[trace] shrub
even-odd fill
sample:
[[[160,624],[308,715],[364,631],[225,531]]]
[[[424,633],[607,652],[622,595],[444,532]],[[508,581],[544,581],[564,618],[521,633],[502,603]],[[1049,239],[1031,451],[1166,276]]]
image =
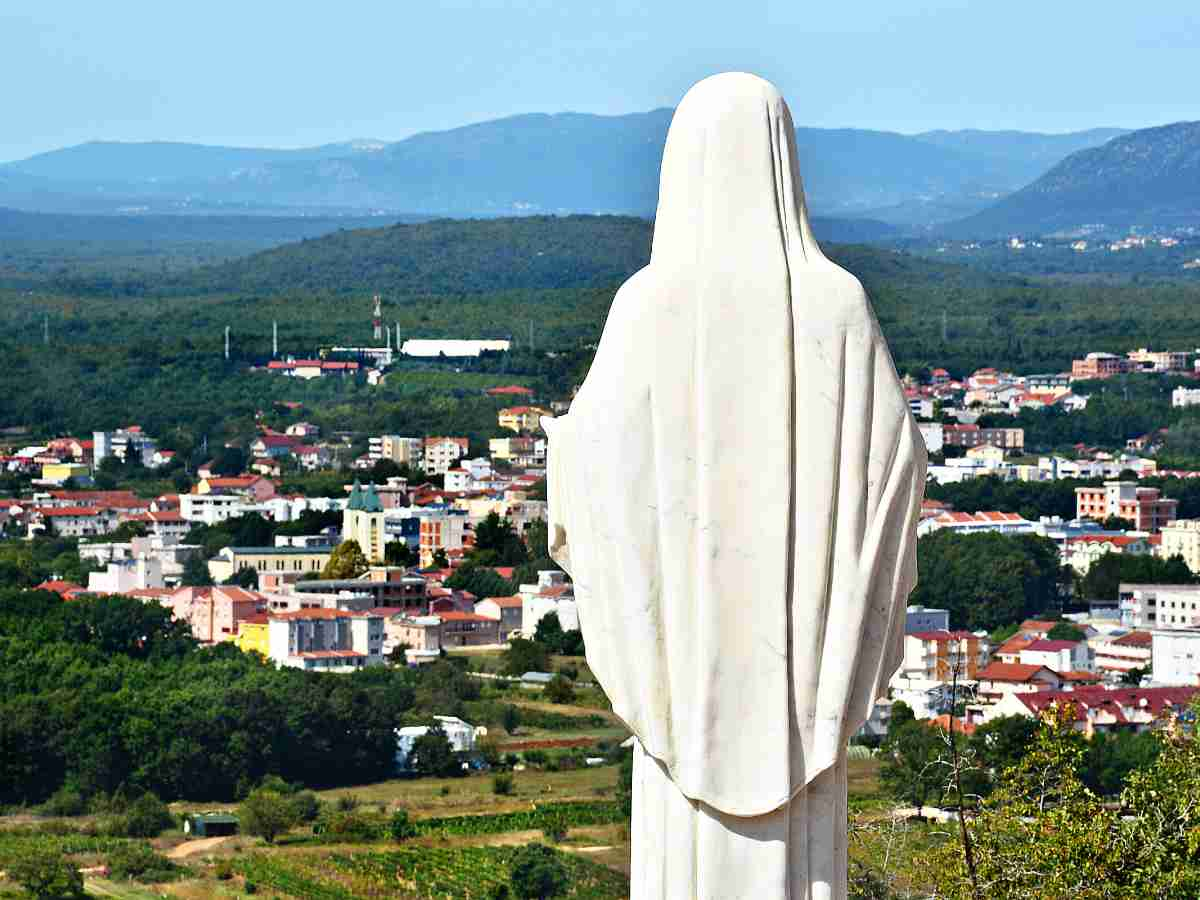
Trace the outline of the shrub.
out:
[[[511,774],[502,773],[494,776],[492,785],[493,793],[497,795],[505,796],[513,794],[514,789],[513,778]]]
[[[86,810],[86,802],[82,794],[76,789],[64,785],[42,804],[38,809],[39,814],[50,816],[62,816],[66,817],[82,815]]]
[[[544,837],[554,843],[561,843],[566,837],[568,832],[567,819],[556,811],[548,815],[542,829]]]
[[[370,841],[380,838],[384,830],[383,823],[378,819],[357,811],[344,812],[334,811],[322,820],[321,833],[333,841],[344,841],[355,840]]]
[[[214,874],[217,879],[223,881],[227,881],[232,879],[234,872],[233,867],[231,862],[227,860],[222,860],[215,865]]]
[[[541,844],[533,843],[522,848],[514,854],[511,869],[510,882],[516,895],[525,900],[542,900],[562,895],[567,890],[568,878],[565,866],[554,850]]]
[[[361,802],[357,796],[352,794],[338,796],[336,803],[336,809],[341,812],[348,812],[356,810],[360,805]]]
[[[392,816],[389,825],[389,832],[392,839],[398,842],[417,836],[417,828],[411,821],[406,810],[401,809],[395,811]]]
[[[124,818],[124,832],[125,836],[146,838],[157,837],[162,831],[175,826],[175,821],[168,808],[158,797],[151,793],[145,793],[131,804]]]
[[[319,817],[321,810],[321,805],[316,795],[311,791],[303,790],[294,794],[289,798],[296,812],[298,820],[302,822],[312,822]]]
[[[573,683],[561,674],[556,674],[544,688],[544,695],[551,703],[562,704],[573,702],[575,698],[575,691]]]
[[[7,878],[22,886],[30,896],[39,900],[81,900],[86,897],[83,887],[83,879],[77,867],[60,853],[49,849],[36,849],[24,853],[7,867]]]
[[[108,854],[107,861],[112,877],[123,879],[130,879],[148,883],[172,880],[179,874],[179,869],[170,860],[158,853],[147,843],[138,841],[120,845]]]
[[[521,715],[519,709],[515,706],[510,704],[505,706],[503,714],[503,726],[506,732],[510,734],[515,734],[521,723]]]

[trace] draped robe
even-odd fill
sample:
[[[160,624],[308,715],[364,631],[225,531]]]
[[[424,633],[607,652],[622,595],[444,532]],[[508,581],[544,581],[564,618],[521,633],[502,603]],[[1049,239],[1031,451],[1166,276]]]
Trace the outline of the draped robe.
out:
[[[690,90],[675,113],[664,154],[651,262],[617,292],[591,369],[565,417],[543,421],[549,435],[548,484],[551,554],[572,575],[589,666],[635,737],[632,897],[833,899],[845,897],[845,746],[901,661],[906,598],[915,584],[915,528],[924,481],[926,453],[871,307],[859,281],[823,256],[808,226],[789,109],[773,85],[736,72],[707,79]]]

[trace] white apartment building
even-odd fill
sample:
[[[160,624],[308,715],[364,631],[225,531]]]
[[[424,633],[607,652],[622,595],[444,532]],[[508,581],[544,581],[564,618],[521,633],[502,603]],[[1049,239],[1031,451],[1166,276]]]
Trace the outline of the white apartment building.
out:
[[[448,469],[454,467],[458,460],[465,456],[468,450],[469,442],[467,438],[447,437],[432,437],[425,439],[423,451],[423,468],[426,473],[431,474],[444,475]]]
[[[383,664],[384,621],[382,616],[336,609],[301,609],[297,611],[271,614],[268,621],[269,658],[280,665],[312,671],[343,672]]]
[[[1188,629],[1200,623],[1200,585],[1140,584],[1123,584],[1119,585],[1119,604],[1120,620],[1123,627],[1134,629]]]
[[[107,563],[105,573],[89,572],[87,590],[92,593],[121,594],[133,590],[165,587],[162,562],[153,556],[140,556],[142,557]]]
[[[1200,685],[1200,629],[1171,629],[1152,631],[1152,678],[1155,685],[1169,686]]]
[[[1189,569],[1195,573],[1200,573],[1200,520],[1182,520],[1178,519],[1164,525],[1160,530],[1162,540],[1159,552],[1164,559],[1177,555],[1181,556]]]
[[[98,468],[103,460],[109,456],[113,456],[125,462],[131,453],[139,458],[144,466],[153,467],[157,445],[156,440],[145,435],[138,430],[119,429],[113,432],[93,431],[93,464]]]

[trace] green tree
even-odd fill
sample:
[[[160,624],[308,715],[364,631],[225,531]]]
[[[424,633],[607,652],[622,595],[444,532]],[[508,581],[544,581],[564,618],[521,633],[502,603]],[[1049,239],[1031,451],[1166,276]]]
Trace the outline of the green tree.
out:
[[[262,837],[266,843],[272,844],[277,836],[286,832],[298,824],[299,818],[296,807],[289,798],[275,791],[260,788],[252,792],[238,808],[239,823],[242,831],[248,834]]]
[[[258,574],[257,570],[248,566],[242,566],[221,583],[225,585],[242,587],[243,589],[253,590],[258,588]]]
[[[401,540],[388,542],[385,546],[385,562],[388,566],[409,567],[417,564],[418,558],[416,552],[411,549],[406,542]]]
[[[432,553],[432,563],[434,567],[441,569],[449,568],[449,562],[444,548],[439,547]]]
[[[540,643],[522,638],[512,638],[509,643],[509,648],[503,653],[503,670],[505,674],[518,676],[530,671],[548,671],[550,666],[549,654],[546,647]]]
[[[511,523],[507,518],[502,519],[494,510],[475,526],[475,542],[474,553],[492,553],[493,565],[519,566],[530,558],[527,548]]]
[[[506,732],[511,735],[516,733],[520,726],[521,722],[521,717],[519,708],[511,704],[507,704],[504,709],[503,716],[503,726]]]
[[[410,766],[420,775],[432,777],[448,777],[462,774],[461,766],[450,742],[440,725],[435,724],[430,726],[427,732],[415,739],[409,757]]]
[[[174,827],[175,821],[167,806],[154,794],[147,792],[134,801],[124,816],[125,832],[130,837],[150,838],[157,837],[164,830]]]
[[[539,620],[535,629],[534,640],[544,645],[552,653],[562,653],[562,648],[564,631],[561,626],[557,612],[552,611],[542,616]]]
[[[1075,642],[1086,640],[1086,633],[1077,627],[1067,622],[1058,622],[1047,632],[1047,638],[1053,640],[1062,640]]]
[[[939,799],[942,795],[946,772],[939,762],[946,747],[940,732],[932,725],[913,719],[907,705],[895,703],[886,738],[880,748],[880,781],[893,796],[917,806],[926,805],[927,801]]]
[[[203,556],[199,553],[191,553],[185,562],[181,580],[182,585],[193,587],[211,586],[213,581]]]
[[[557,852],[543,844],[534,843],[524,846],[514,854],[511,866],[510,883],[516,895],[525,900],[545,900],[565,894],[569,884],[566,868]]]
[[[1012,535],[994,533],[958,534],[944,528],[918,540],[918,586],[910,597],[911,604],[949,610],[952,625],[959,628],[988,630],[1058,609],[1064,588],[1069,581],[1069,571],[1061,565],[1057,548],[1049,539],[1030,534]]]
[[[30,848],[22,853],[6,867],[8,879],[20,885],[29,895],[37,900],[81,900],[86,897],[82,876],[77,866],[66,858],[60,851],[48,848]]]
[[[468,591],[478,598],[513,596],[517,587],[492,569],[469,562],[459,566],[444,584],[451,589]]]
[[[342,542],[335,548],[322,572],[321,577],[326,580],[355,578],[367,571],[369,564],[361,548],[356,540],[351,539]]]
[[[1116,603],[1119,598],[1119,586],[1122,582],[1131,583],[1153,583],[1184,584],[1195,583],[1197,578],[1178,555],[1165,560],[1155,556],[1106,553],[1090,565],[1086,574],[1077,584],[1077,593],[1081,600],[1104,600]]]

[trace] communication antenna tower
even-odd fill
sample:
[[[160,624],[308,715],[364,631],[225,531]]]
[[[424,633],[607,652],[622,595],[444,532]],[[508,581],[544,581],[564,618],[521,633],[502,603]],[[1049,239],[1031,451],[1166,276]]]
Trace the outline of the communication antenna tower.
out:
[[[381,296],[377,293],[373,298],[373,338],[379,341],[383,336],[383,329],[381,317]]]
[[[224,356],[225,360],[229,360],[230,356],[230,326],[226,326],[224,332]]]
[[[273,321],[273,345],[272,358],[278,358],[278,325],[277,321]]]

